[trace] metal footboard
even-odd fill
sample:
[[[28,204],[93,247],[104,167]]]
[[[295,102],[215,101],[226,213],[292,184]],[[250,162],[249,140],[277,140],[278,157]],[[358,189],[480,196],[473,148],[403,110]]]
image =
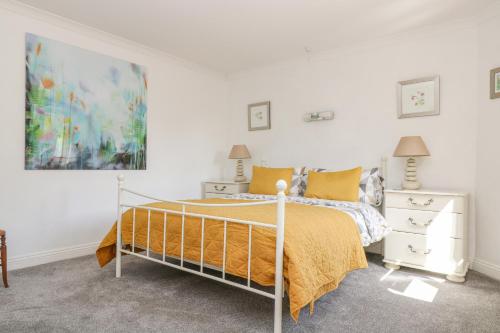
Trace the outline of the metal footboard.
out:
[[[170,267],[201,276],[274,299],[274,332],[281,332],[282,318],[282,298],[284,294],[283,283],[283,258],[285,211],[285,192],[287,185],[285,181],[281,180],[277,182],[276,187],[278,191],[277,200],[260,202],[228,204],[212,204],[165,200],[136,192],[124,187],[124,176],[119,175],[118,180],[117,239],[116,244],[116,278],[121,277],[121,258],[122,254],[132,255]],[[251,267],[252,231],[254,226],[266,228],[275,229],[276,235],[275,280],[274,294],[251,286]],[[228,223],[246,225],[248,229],[248,239],[247,278],[246,284],[242,284],[228,280],[226,274],[227,228]],[[256,221],[251,221],[187,212],[185,208],[189,206],[208,207],[235,207],[269,205],[276,204],[277,209],[276,224],[269,224]],[[222,272],[221,277],[208,274],[203,269],[207,266],[204,262],[205,224],[206,220],[223,222],[223,251],[222,268],[218,269]],[[184,251],[185,221],[186,217],[195,217],[200,221],[201,231],[200,262],[194,262],[200,269],[195,269],[185,265],[186,262],[193,263],[193,261],[184,259]],[[179,265],[166,260],[169,257],[166,252],[168,218],[169,214],[181,216],[181,237],[180,252]],[[163,244],[161,259],[152,257],[150,248],[151,212],[158,212],[163,214]],[[139,209],[147,212],[147,236],[145,254],[136,252],[135,234],[136,222],[136,211]],[[123,193],[128,193],[141,198],[176,204],[181,207],[181,211],[138,205],[127,204],[123,202]],[[132,210],[132,232],[131,251],[122,246],[122,216],[124,208]],[[209,267],[212,269],[217,267]]]

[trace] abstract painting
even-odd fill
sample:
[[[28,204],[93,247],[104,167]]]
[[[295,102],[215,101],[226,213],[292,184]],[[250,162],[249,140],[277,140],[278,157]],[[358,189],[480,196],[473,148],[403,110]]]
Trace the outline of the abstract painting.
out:
[[[428,77],[398,82],[398,114],[399,118],[403,118],[434,115],[439,115],[439,76],[434,76],[432,77]]]
[[[147,96],[148,82],[145,68],[139,65],[89,51],[57,41],[31,34],[26,34],[25,46],[26,50],[25,143],[25,169],[58,169],[91,170],[101,169],[142,170],[146,169],[147,123]]]

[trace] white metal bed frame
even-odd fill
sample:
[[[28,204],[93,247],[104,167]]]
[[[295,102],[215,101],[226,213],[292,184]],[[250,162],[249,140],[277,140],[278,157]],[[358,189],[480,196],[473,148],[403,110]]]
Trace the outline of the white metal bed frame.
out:
[[[118,175],[118,207],[116,253],[116,278],[121,277],[121,254],[127,254],[132,255],[190,273],[201,276],[274,299],[274,333],[282,332],[282,299],[284,295],[283,268],[284,230],[285,224],[285,207],[287,183],[282,179],[275,184],[278,191],[277,200],[232,204],[209,204],[167,200],[160,199],[133,191],[123,186],[125,179],[123,175]],[[276,230],[275,283],[274,294],[255,288],[251,287],[251,238],[253,226],[264,227]],[[226,243],[227,223],[236,223],[248,226],[249,234],[248,242],[249,246],[248,257],[247,284],[243,285],[226,279]],[[186,206],[211,207],[235,207],[250,206],[273,205],[277,206],[276,224],[268,224],[256,221],[250,221],[200,214],[186,212]],[[224,223],[223,266],[219,268],[204,263],[204,231],[205,219],[216,220]],[[184,225],[186,216],[199,218],[201,226],[200,262],[184,259]],[[166,261],[166,258],[174,258],[166,254],[166,238],[167,214],[181,215],[181,248],[180,259],[179,265]],[[163,245],[162,260],[157,259],[150,256],[149,243],[150,239],[151,211],[164,213],[163,226]],[[146,255],[135,252],[135,215],[136,209],[146,210],[148,215]],[[140,205],[127,204],[122,202],[124,193],[128,193],[142,198],[181,205],[181,211],[170,210]],[[123,208],[133,209],[131,252],[122,247],[121,230]],[[387,158],[382,156],[380,168],[385,184],[387,184]],[[204,267],[218,270],[222,272],[222,277],[211,275],[204,272]],[[183,266],[185,262],[192,263],[200,266],[198,270]]]
[[[282,329],[282,300],[284,296],[283,275],[283,258],[284,236],[286,189],[287,185],[285,181],[281,180],[277,182],[276,187],[278,191],[277,199],[272,201],[230,204],[213,204],[195,203],[180,201],[163,200],[139,193],[124,187],[124,175],[118,177],[118,196],[116,258],[116,278],[121,277],[121,258],[122,254],[132,255],[170,267],[201,276],[265,296],[274,300],[274,332],[279,333]],[[276,229],[275,281],[274,294],[251,286],[251,260],[252,230],[253,226]],[[249,226],[248,247],[247,284],[243,285],[226,279],[226,245],[227,223],[234,223]],[[277,206],[276,224],[268,224],[256,221],[249,221],[194,213],[186,212],[186,206],[211,207],[233,207],[252,206],[273,205]],[[204,239],[205,219],[220,221],[224,224],[223,258],[222,263],[222,277],[211,275],[204,272],[204,268],[215,268],[204,263]],[[200,263],[184,259],[184,225],[186,216],[198,218],[201,224]],[[179,265],[166,261],[166,257],[173,258],[166,254],[166,230],[168,214],[181,216],[181,240],[180,259]],[[163,243],[162,260],[150,256],[150,239],[151,211],[163,213]],[[146,255],[135,252],[135,218],[137,209],[147,210],[147,234]],[[127,204],[122,202],[124,193],[129,193],[138,197],[181,205],[181,211],[157,208],[148,206]],[[131,251],[122,247],[122,236],[121,232],[123,208],[132,209],[132,238]],[[185,262],[194,263],[199,266],[199,270],[184,266]]]

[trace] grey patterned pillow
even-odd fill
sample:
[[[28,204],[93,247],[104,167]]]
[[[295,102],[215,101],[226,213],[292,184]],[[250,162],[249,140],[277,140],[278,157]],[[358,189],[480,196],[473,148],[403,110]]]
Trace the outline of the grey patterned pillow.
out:
[[[380,168],[372,168],[363,170],[360,180],[359,191],[359,196],[360,202],[367,203],[374,206],[381,206],[383,199],[383,178],[380,172]]]
[[[364,169],[361,174],[359,188],[359,201],[365,203],[375,206],[381,205],[383,198],[383,179],[380,173],[380,168],[372,168],[370,169]],[[307,184],[308,173],[312,171],[317,172],[326,172],[330,170],[319,168],[309,168],[305,167],[300,178],[299,188],[298,192],[300,196],[303,196],[306,190]]]
[[[288,196],[299,196],[300,194],[300,189],[301,181],[305,167],[298,167],[294,168],[294,172],[292,176],[292,183],[289,185],[290,187]]]
[[[300,196],[304,196],[307,186],[307,181],[309,172],[313,171],[316,172],[321,172],[326,171],[326,169],[318,168],[312,168],[304,167],[303,170],[301,177],[300,176],[299,192],[298,192]]]

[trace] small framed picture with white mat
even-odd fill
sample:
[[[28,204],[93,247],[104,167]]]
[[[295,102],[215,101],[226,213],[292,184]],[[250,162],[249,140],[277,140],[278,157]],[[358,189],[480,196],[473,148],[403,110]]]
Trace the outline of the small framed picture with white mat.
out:
[[[439,105],[440,83],[439,76],[431,76],[422,78],[398,82],[397,87],[398,109],[398,118],[404,118],[424,116],[439,115],[440,111]]]
[[[270,113],[270,101],[256,103],[248,105],[248,130],[251,131],[270,129],[271,128]]]

